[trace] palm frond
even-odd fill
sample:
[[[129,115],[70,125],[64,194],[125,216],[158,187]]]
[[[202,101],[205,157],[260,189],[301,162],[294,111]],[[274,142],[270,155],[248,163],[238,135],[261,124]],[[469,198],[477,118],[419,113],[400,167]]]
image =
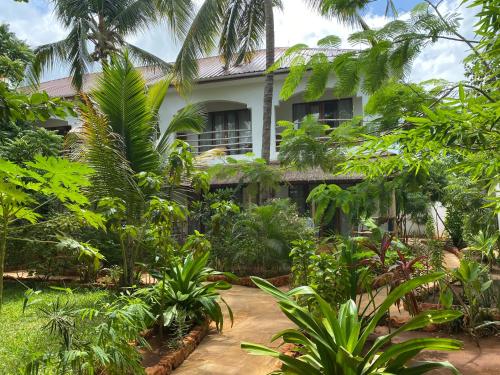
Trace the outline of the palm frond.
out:
[[[93,62],[87,47],[87,35],[88,29],[84,22],[78,22],[70,32],[66,40],[69,51],[68,58],[70,61],[70,74],[72,77],[72,85],[79,90],[83,87],[83,82],[85,74],[89,72],[89,65]]]
[[[205,0],[194,18],[186,36],[174,66],[175,78],[175,84],[183,91],[189,90],[193,81],[198,77],[198,65],[196,60],[200,57],[213,51],[217,44],[217,38],[220,34],[222,18],[226,11],[229,0]]]
[[[147,95],[148,105],[151,111],[156,115],[157,115],[160,108],[165,98],[167,92],[171,83],[171,79],[167,78],[159,81],[149,87]]]
[[[110,22],[113,26],[115,31],[121,35],[125,35],[131,33],[135,33],[139,30],[149,28],[152,23],[150,22],[158,16],[157,1],[151,0],[136,0],[131,2],[130,1],[118,2],[115,4],[116,8],[109,11],[111,18]]]
[[[155,55],[141,48],[129,43],[125,42],[124,46],[128,51],[130,58],[136,62],[139,65],[150,67],[154,69],[159,69],[165,74],[171,73],[172,68],[172,64],[167,62]]]
[[[76,133],[72,133],[76,138],[71,146],[71,155],[74,159],[84,162],[93,168],[95,172],[92,176],[92,192],[95,197],[103,197],[114,196],[120,197],[133,205],[135,200],[140,199],[141,193],[133,177],[135,173],[132,169],[124,153],[124,146],[122,140],[114,133],[107,120],[105,115],[98,112],[88,98],[83,95],[83,100],[85,104],[82,108],[80,114],[82,121],[82,126],[80,131]]]
[[[66,60],[69,53],[66,38],[57,42],[47,44],[37,47],[34,51],[35,57],[31,64],[28,65],[26,69],[26,76],[29,83],[38,86],[41,76],[45,71],[50,69],[59,64],[67,64]]]
[[[98,89],[92,93],[92,97],[106,116],[112,131],[120,137],[123,143],[125,155],[133,171],[138,172],[158,172],[160,163],[159,156],[155,150],[153,144],[155,130],[154,125],[154,115],[148,105],[148,97],[146,91],[146,84],[139,71],[134,68],[128,56],[127,50],[123,55],[113,57],[111,64],[104,67],[103,73],[98,82]]]
[[[248,61],[251,57],[253,52],[260,47],[265,35],[265,13],[262,1],[252,0],[244,9],[238,26],[239,40],[239,47],[237,51],[237,55],[235,60],[235,64],[238,65],[244,61]]]
[[[166,18],[169,28],[173,35],[181,38],[185,36],[189,25],[189,21],[192,17],[194,8],[192,0],[154,0],[158,13],[158,17],[160,22]]]
[[[172,135],[178,132],[185,132],[200,133],[205,127],[207,118],[205,108],[203,104],[198,103],[196,104],[189,104],[177,113],[168,125],[160,138],[156,148],[160,154],[167,153]]]

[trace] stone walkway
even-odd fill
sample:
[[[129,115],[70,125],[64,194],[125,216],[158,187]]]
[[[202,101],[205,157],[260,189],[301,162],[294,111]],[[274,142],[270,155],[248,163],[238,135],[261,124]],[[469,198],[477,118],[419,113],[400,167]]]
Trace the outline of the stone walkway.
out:
[[[223,333],[219,334],[214,330],[208,335],[191,355],[179,368],[174,371],[174,375],[264,375],[278,368],[278,362],[270,357],[255,356],[248,354],[240,348],[241,341],[247,341],[277,347],[277,343],[270,344],[270,338],[279,331],[290,327],[291,323],[280,311],[274,299],[263,292],[259,289],[239,286],[234,286],[230,290],[222,292],[224,298],[233,309],[234,317],[234,324],[231,328],[229,318],[225,313],[225,327]]]

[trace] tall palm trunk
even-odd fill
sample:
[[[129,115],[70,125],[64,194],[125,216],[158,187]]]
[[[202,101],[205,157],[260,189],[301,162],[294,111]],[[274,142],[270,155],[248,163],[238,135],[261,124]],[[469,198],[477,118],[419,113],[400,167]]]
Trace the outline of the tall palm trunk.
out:
[[[274,77],[272,72],[267,72],[265,79],[263,110],[262,148],[261,153],[262,158],[268,163],[270,159],[271,137],[272,104],[273,96]],[[274,64],[275,54],[274,26],[273,5],[273,0],[264,0],[266,37],[266,71]]]

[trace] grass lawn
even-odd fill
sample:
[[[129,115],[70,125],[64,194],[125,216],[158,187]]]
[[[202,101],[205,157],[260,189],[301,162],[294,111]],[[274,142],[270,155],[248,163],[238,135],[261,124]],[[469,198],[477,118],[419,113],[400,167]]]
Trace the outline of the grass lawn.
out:
[[[5,283],[4,298],[4,304],[0,313],[0,375],[20,374],[26,365],[33,357],[46,352],[51,347],[57,348],[58,344],[43,327],[46,321],[35,305],[29,307],[24,314],[22,313],[25,287],[16,282],[9,281]],[[80,290],[75,290],[70,294],[45,287],[29,285],[34,289],[43,291],[33,299],[40,299],[46,302],[55,301],[59,297],[63,301],[69,300],[71,304],[81,308],[94,306],[101,301],[106,300],[109,295],[108,291],[86,289]]]

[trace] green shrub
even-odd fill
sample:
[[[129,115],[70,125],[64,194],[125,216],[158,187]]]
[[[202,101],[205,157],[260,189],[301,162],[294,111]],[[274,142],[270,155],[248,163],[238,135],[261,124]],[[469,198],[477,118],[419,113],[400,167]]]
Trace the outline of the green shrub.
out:
[[[35,155],[52,156],[59,156],[62,150],[64,138],[53,131],[51,131],[38,127],[23,129],[14,138],[5,140],[0,146],[0,157],[15,163],[20,164],[34,159]]]
[[[163,267],[152,275],[160,281],[155,284],[137,291],[134,295],[145,301],[152,312],[159,327],[160,335],[163,331],[163,327],[168,327],[174,323],[182,322],[190,326],[202,322],[208,318],[215,322],[218,330],[222,330],[224,322],[220,302],[225,303],[217,291],[231,289],[231,284],[225,281],[207,282],[209,276],[222,274],[207,267],[210,254],[207,252],[199,256],[189,255],[182,261],[170,268]],[[232,320],[232,311],[227,305],[231,320]]]
[[[464,228],[463,212],[455,207],[451,206],[447,210],[445,222],[446,229],[454,246],[460,248],[464,246],[464,235],[463,226]]]
[[[276,199],[263,206],[252,206],[235,217],[231,230],[230,253],[225,261],[226,265],[231,271],[241,275],[257,274],[267,276],[282,274],[289,271],[291,263],[289,255],[293,241],[313,238],[313,229],[308,226],[306,219],[299,216],[296,206],[286,199]]]
[[[147,306],[139,299],[126,296],[119,297],[110,303],[105,303],[101,306],[81,309],[73,303],[71,294],[65,298],[59,297],[55,300],[49,301],[33,302],[45,322],[43,329],[48,335],[55,338],[59,343],[58,349],[50,350],[33,358],[26,366],[25,373],[30,375],[45,374],[67,374],[90,375],[98,373],[105,373],[110,375],[129,374],[141,374],[145,372],[141,364],[142,358],[136,347],[129,343],[137,341],[142,344],[147,345],[140,335],[152,318]]]
[[[424,350],[458,350],[462,346],[460,341],[441,338],[416,338],[392,345],[384,350],[384,346],[400,333],[424,327],[431,323],[447,323],[459,317],[462,313],[452,310],[442,310],[428,311],[411,319],[408,323],[386,335],[379,337],[370,347],[367,339],[374,331],[378,323],[394,302],[418,286],[440,279],[445,274],[439,273],[416,278],[401,285],[391,292],[368,321],[360,321],[356,305],[352,299],[342,304],[338,312],[309,287],[300,287],[285,293],[261,279],[253,278],[254,283],[262,290],[277,299],[281,310],[298,328],[287,329],[276,334],[272,340],[282,339],[286,343],[298,345],[298,357],[294,358],[261,345],[243,342],[240,347],[255,355],[271,356],[279,359],[284,366],[274,374],[321,375],[337,375],[402,374],[422,374],[437,368],[447,368],[458,374],[454,366],[448,362],[413,362],[414,357]],[[316,300],[320,308],[320,316],[313,315],[305,308],[298,305],[294,298],[301,295],[312,295]]]

